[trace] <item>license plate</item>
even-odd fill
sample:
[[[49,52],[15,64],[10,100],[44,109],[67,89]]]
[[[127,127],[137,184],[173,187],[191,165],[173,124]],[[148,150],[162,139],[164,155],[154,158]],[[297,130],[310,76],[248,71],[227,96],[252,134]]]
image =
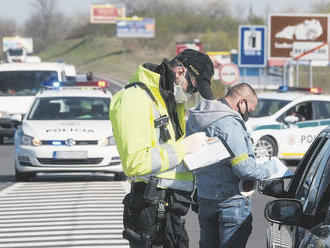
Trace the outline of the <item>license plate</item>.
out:
[[[53,159],[87,159],[87,151],[55,151],[53,154]]]

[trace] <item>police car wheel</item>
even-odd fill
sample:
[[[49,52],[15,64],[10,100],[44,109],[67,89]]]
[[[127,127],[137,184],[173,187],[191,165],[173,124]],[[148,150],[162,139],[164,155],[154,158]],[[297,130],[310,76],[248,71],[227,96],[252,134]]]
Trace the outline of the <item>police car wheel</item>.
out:
[[[18,182],[26,182],[31,181],[35,178],[36,174],[37,173],[31,173],[33,172],[26,173],[20,172],[15,169],[15,180]]]
[[[114,178],[115,181],[123,181],[127,179],[126,175],[122,172],[118,172],[120,173],[115,173]]]
[[[255,152],[256,158],[269,157],[273,156],[277,156],[278,152],[278,148],[276,143],[273,138],[269,137],[270,136],[265,136],[260,139],[255,146]]]

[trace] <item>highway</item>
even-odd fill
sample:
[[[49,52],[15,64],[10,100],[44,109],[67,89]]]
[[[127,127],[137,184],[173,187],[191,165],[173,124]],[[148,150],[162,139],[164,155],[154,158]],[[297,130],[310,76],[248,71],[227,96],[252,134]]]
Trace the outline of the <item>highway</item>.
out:
[[[0,248],[19,247],[29,248],[34,247],[42,248],[51,247],[99,247],[128,247],[126,241],[121,239],[122,221],[122,209],[121,200],[129,188],[128,182],[114,182],[112,174],[107,175],[101,174],[39,175],[34,182],[14,183],[14,148],[12,144],[8,143],[0,146],[0,153],[1,159],[0,172]],[[263,196],[256,192],[253,196],[253,231],[248,242],[247,248],[260,248],[265,247],[265,239],[267,223],[263,216],[264,206],[270,197]],[[190,239],[190,248],[198,248],[199,231],[197,215],[190,211],[186,217],[186,225]]]

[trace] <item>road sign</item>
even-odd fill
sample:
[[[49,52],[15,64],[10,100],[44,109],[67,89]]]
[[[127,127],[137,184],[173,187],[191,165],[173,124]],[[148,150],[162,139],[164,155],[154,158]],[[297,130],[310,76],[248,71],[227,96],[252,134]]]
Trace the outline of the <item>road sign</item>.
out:
[[[117,21],[117,37],[122,38],[153,38],[155,35],[155,19],[153,18],[145,18],[134,17],[130,18],[118,18]]]
[[[239,55],[238,62],[240,67],[265,67],[267,63],[266,54],[266,26],[260,25],[240,25],[239,28]]]
[[[231,85],[237,82],[239,77],[239,71],[238,66],[232,63],[227,63],[229,64],[225,64],[220,67],[219,72],[220,79],[222,82],[223,83],[227,85]]]
[[[270,14],[268,22],[269,30],[268,55],[272,58],[311,60],[328,60],[329,56],[328,40],[328,31],[329,27],[328,20],[328,15],[322,14]]]

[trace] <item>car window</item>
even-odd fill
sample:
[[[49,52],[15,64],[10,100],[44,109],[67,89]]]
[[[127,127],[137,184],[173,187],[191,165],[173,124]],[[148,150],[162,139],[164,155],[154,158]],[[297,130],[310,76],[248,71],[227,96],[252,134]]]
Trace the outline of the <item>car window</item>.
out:
[[[323,101],[318,101],[314,103],[316,110],[316,119],[326,119],[330,118],[330,100],[329,102]]]
[[[43,98],[37,98],[28,116],[27,120],[93,120],[108,120],[109,116],[109,109],[110,99],[101,97],[47,97]]]
[[[269,99],[260,98],[259,97],[257,106],[255,109],[251,114],[251,117],[261,117],[268,116],[273,114],[282,108],[290,102],[290,101],[285,100]]]
[[[308,212],[314,209],[315,200],[317,195],[320,179],[322,175],[325,165],[326,165],[330,147],[330,141],[328,138],[321,146],[321,148],[313,159],[311,163],[306,171],[303,176],[297,191],[297,199],[300,199],[303,203],[304,207],[304,211]]]
[[[296,116],[298,117],[298,121],[304,121],[313,120],[314,118],[312,104],[312,102],[304,102],[302,103],[296,104],[296,105],[292,107],[281,115],[277,120],[277,121],[281,121],[286,117],[291,115],[292,116]]]
[[[314,141],[309,148],[303,158],[300,162],[296,170],[295,169],[295,174],[293,178],[290,181],[287,187],[287,191],[290,196],[291,194],[291,197],[296,197],[296,192],[301,179],[303,176],[305,170],[311,162],[313,157],[318,153],[314,151],[318,151],[322,146],[324,141],[323,136],[318,136]]]

